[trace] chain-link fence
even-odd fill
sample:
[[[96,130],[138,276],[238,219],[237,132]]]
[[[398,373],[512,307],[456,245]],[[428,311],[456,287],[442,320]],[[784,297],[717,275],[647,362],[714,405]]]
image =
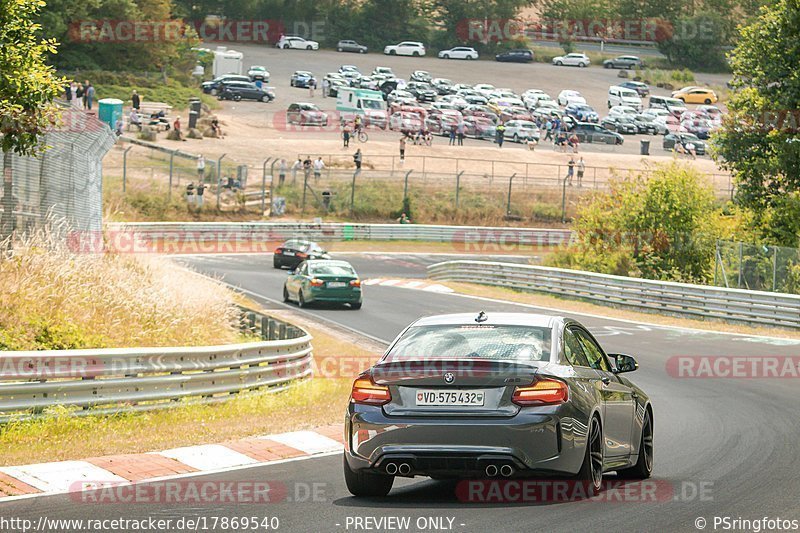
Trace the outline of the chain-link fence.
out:
[[[48,219],[56,220],[75,231],[99,231],[102,227],[102,159],[117,139],[110,128],[92,115],[80,110],[65,108],[62,112],[61,125],[43,136],[43,143],[48,147],[41,155],[34,157],[11,156],[12,184],[10,197],[6,195],[7,189],[0,182],[0,210],[4,214],[9,207],[15,216],[3,218],[7,223],[2,226],[3,237],[13,231],[21,233],[40,226]]]
[[[800,294],[800,249],[795,248],[761,245],[738,242],[718,241],[716,248],[714,284],[720,286],[753,290]]]

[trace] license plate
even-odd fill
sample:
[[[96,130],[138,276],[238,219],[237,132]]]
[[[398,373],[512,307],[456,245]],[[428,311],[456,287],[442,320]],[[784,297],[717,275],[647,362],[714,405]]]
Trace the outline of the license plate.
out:
[[[294,252],[286,251],[285,252],[284,250],[283,255],[288,256],[294,256],[295,254]]]
[[[333,288],[338,288],[345,287],[347,283],[343,282],[328,282],[327,285],[328,287]]]
[[[484,406],[485,391],[481,390],[419,390],[416,394],[416,406]]]

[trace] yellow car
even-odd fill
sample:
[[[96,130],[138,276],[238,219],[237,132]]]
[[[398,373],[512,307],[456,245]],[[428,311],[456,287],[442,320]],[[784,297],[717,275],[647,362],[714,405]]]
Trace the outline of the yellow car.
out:
[[[694,104],[703,104],[708,105],[718,102],[718,95],[712,90],[700,87],[687,87],[672,93],[672,97],[680,99],[685,103]]]

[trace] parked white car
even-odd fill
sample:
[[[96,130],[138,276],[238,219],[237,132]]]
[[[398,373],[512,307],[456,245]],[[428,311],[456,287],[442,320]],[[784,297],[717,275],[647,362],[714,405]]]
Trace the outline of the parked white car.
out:
[[[290,49],[319,50],[319,43],[315,41],[305,39],[301,37],[293,36],[284,36],[277,42],[276,47],[280,49]]]
[[[505,138],[515,142],[520,142],[530,140],[534,140],[539,141],[540,137],[540,131],[534,122],[522,120],[511,120],[506,123]]]
[[[591,62],[589,57],[582,53],[571,53],[564,56],[558,56],[553,58],[552,63],[553,65],[562,66],[572,66],[585,67],[589,66]]]
[[[490,94],[496,90],[495,86],[488,84],[475,84],[472,89],[488,97]]]
[[[557,98],[557,103],[562,106],[566,106],[570,104],[585,104],[587,103],[584,97],[578,91],[565,89],[560,92]]]
[[[438,57],[442,59],[457,59],[476,60],[479,56],[478,52],[474,48],[468,47],[455,47],[448,50],[439,51]]]
[[[619,106],[614,106],[609,109],[609,117],[627,116],[631,118],[635,117],[639,112],[638,110],[632,107],[628,106],[618,105]]]
[[[640,111],[643,109],[642,99],[636,91],[624,87],[616,86],[609,86],[607,104],[609,109],[619,105],[632,107]]]
[[[420,56],[425,56],[426,52],[423,42],[404,41],[394,45],[389,45],[385,47],[384,54],[389,55]]]

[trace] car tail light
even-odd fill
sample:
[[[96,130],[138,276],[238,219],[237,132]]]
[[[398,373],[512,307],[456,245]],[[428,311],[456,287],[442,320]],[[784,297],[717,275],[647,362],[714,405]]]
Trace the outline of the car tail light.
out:
[[[304,259],[308,257],[308,254],[303,252],[297,252],[296,255],[296,257],[302,258]]]
[[[316,278],[314,278],[310,280],[310,283],[311,285],[316,287],[323,286],[325,282],[323,280]]]
[[[351,401],[358,404],[377,405],[383,405],[387,403],[391,400],[391,395],[388,387],[375,384],[370,377],[360,377],[354,381],[351,393]]]
[[[354,287],[359,287],[361,286],[361,282],[360,279],[350,280],[350,285]]]
[[[565,382],[553,379],[539,379],[530,386],[516,387],[512,398],[512,402],[521,406],[546,405],[555,405],[568,402],[568,388]]]

